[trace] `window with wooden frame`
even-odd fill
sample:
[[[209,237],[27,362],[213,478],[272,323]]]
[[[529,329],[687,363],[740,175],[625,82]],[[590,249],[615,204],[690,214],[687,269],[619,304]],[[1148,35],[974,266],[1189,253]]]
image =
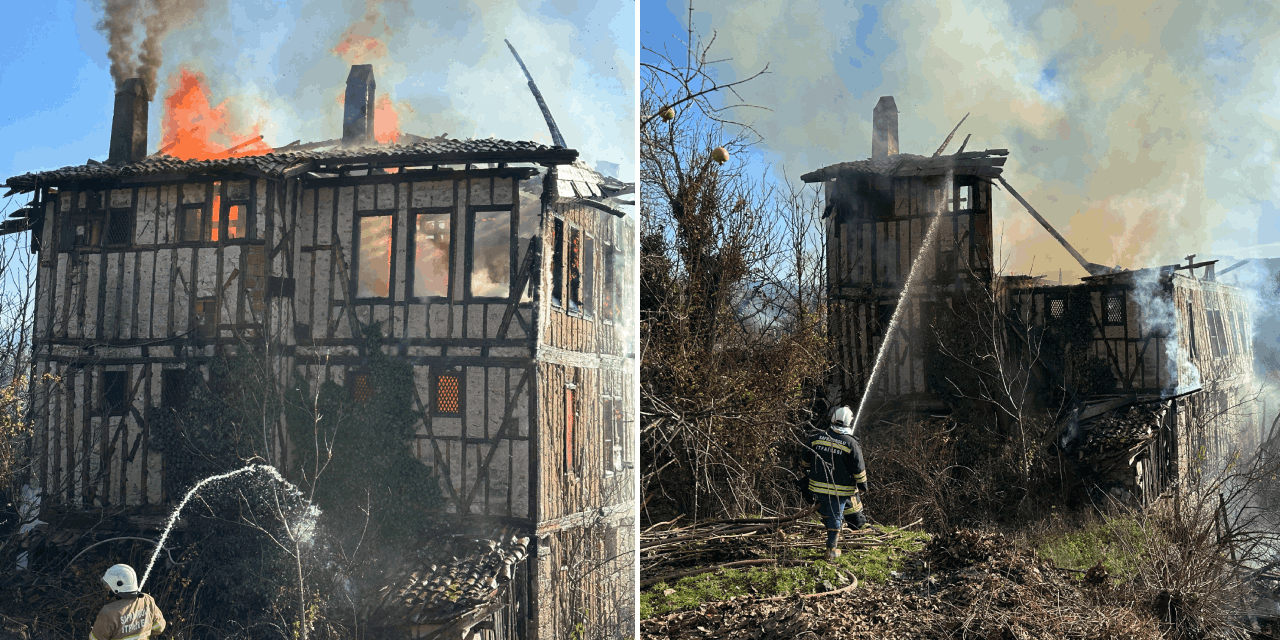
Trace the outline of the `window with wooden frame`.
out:
[[[221,222],[225,217],[222,211],[222,182],[212,182],[211,195],[207,202],[187,204],[182,205],[179,220],[181,242],[193,243],[197,242],[208,243],[217,242],[226,235],[221,228]]]
[[[561,307],[563,298],[563,278],[564,254],[562,240],[564,236],[564,223],[562,219],[553,217],[551,237],[550,241],[552,254],[551,275],[551,304],[556,307]]]
[[[582,282],[582,230],[571,226],[568,234],[568,243],[567,250],[568,256],[566,277],[568,285],[568,312],[573,313],[581,313],[582,302],[581,298]]]
[[[410,295],[414,299],[435,298],[445,298],[449,296],[452,255],[452,216],[449,208],[441,208],[437,210],[418,210],[413,213],[413,265],[410,271],[411,288]]]
[[[128,209],[113,209],[109,213],[106,238],[108,246],[126,246],[130,244],[132,237],[132,211]]]
[[[372,215],[358,215],[355,219],[353,244],[356,248],[355,269],[352,285],[355,299],[384,298],[389,297],[393,271],[392,258],[393,254],[393,217],[390,213],[379,212]]]
[[[103,371],[101,406],[101,415],[108,416],[119,416],[128,414],[128,371]]]
[[[368,403],[374,396],[376,392],[373,381],[372,372],[367,369],[358,369],[349,372],[347,376],[347,383],[352,399],[360,403]]]
[[[467,289],[469,297],[482,298],[509,298],[511,294],[514,231],[512,209],[507,206],[475,206],[468,210],[469,224],[467,261],[468,273]]]
[[[1120,293],[1105,294],[1102,299],[1103,305],[1103,324],[1112,326],[1117,325],[1123,325],[1125,322],[1125,302],[1124,295]]]
[[[611,396],[602,396],[602,416],[604,431],[604,438],[602,450],[604,458],[604,475],[610,476],[624,469],[623,460],[625,444],[622,423],[622,411],[623,403],[621,397]]]
[[[616,263],[615,250],[611,244],[605,243],[602,248],[602,271],[603,279],[600,306],[600,313],[602,321],[611,323],[617,320],[618,314],[618,292],[616,288],[618,279],[614,271]]]
[[[462,371],[438,373],[433,379],[432,392],[432,414],[438,416],[462,416],[463,380]]]

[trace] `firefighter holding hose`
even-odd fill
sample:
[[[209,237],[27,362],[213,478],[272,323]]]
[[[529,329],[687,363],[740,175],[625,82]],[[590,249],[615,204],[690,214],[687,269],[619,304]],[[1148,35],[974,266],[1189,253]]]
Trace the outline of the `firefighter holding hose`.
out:
[[[841,406],[833,412],[828,429],[811,434],[808,438],[802,465],[805,472],[801,490],[810,502],[816,502],[818,513],[822,515],[827,532],[826,560],[833,560],[842,554],[837,544],[844,523],[848,522],[856,529],[860,529],[867,524],[860,496],[867,493],[867,477],[864,459],[852,425],[854,415],[848,406]]]
[[[118,564],[109,568],[100,580],[115,594],[117,599],[104,606],[98,615],[90,633],[90,640],[145,640],[155,633],[164,632],[166,621],[152,597],[139,591],[136,573],[129,565]]]

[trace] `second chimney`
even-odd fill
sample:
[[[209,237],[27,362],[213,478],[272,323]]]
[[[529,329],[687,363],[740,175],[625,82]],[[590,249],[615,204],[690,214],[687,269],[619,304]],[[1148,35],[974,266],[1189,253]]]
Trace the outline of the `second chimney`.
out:
[[[881,96],[873,112],[873,124],[872,159],[882,159],[899,153],[898,134],[898,112],[893,96]]]
[[[148,100],[146,88],[141,78],[130,78],[121,83],[116,90],[108,161],[114,163],[132,163],[140,161],[146,157],[148,119]]]
[[[372,65],[352,65],[347,81],[344,105],[343,132],[342,139],[344,146],[366,146],[374,143],[374,106],[375,84]]]

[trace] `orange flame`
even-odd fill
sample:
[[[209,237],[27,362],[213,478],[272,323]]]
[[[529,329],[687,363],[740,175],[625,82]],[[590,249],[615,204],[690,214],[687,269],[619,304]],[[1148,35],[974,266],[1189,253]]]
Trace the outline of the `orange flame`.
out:
[[[399,128],[399,115],[397,109],[392,103],[387,95],[383,94],[377,100],[374,111],[374,137],[379,144],[396,143],[402,134]]]
[[[379,35],[384,37],[390,34],[390,28],[381,12],[381,0],[366,0],[365,12],[360,20],[350,25],[343,34],[339,43],[331,50],[349,64],[362,64],[385,57],[387,53],[387,47],[384,40]]]
[[[234,131],[228,119],[229,99],[224,100],[216,106],[210,106],[208,88],[203,75],[183,67],[176,78],[170,80],[172,89],[164,99],[164,111],[161,124],[162,140],[160,151],[168,155],[186,160],[228,158],[263,154],[271,151],[271,147],[261,139],[262,122],[254,124],[247,133]]]

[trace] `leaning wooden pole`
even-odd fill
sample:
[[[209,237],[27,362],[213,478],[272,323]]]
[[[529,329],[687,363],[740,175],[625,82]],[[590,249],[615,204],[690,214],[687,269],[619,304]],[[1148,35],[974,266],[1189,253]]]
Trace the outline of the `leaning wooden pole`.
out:
[[[1034,217],[1091,275],[1101,275],[1112,272],[1107,267],[1089,262],[1062,236],[1057,232],[1055,228],[1034,209],[1003,177],[998,175],[997,178],[1001,184]]]
[[[549,109],[528,70],[518,54],[510,42],[504,39],[504,41],[511,51],[528,80],[528,85],[534,97],[542,112],[550,131],[554,144],[562,148],[568,148],[551,114]]]

